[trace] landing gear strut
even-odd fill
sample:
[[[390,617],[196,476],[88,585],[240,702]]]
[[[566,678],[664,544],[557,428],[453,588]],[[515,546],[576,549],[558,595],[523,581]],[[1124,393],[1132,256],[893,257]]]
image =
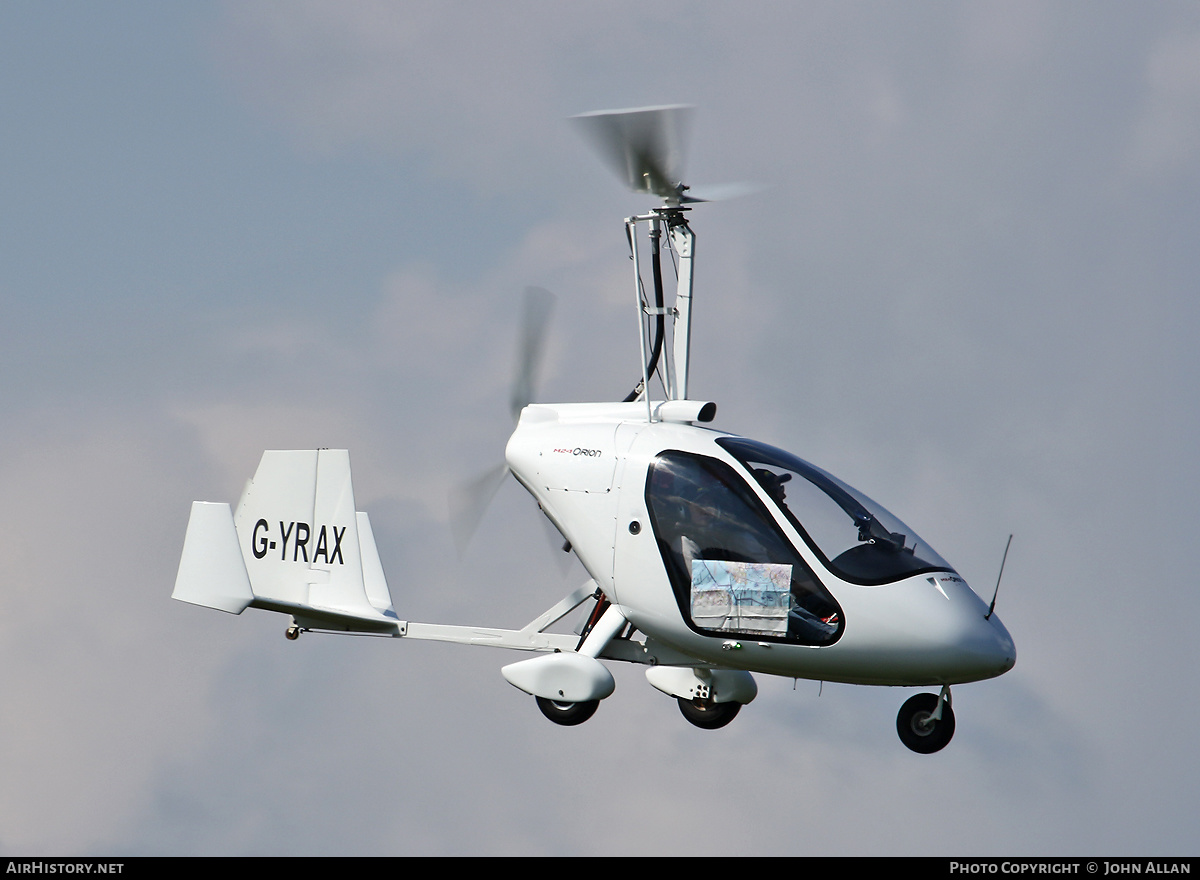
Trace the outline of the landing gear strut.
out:
[[[927,693],[917,694],[905,702],[898,713],[897,722],[897,732],[904,745],[912,751],[923,754],[931,754],[944,748],[952,738],[955,728],[955,721],[952,709],[949,686],[943,686],[941,693],[937,695]]]

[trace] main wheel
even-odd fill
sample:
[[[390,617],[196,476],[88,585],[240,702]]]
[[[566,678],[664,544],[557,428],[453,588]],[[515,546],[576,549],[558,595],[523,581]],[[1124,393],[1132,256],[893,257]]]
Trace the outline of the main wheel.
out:
[[[943,705],[941,719],[935,722],[932,717],[938,706],[939,695],[923,693],[912,697],[903,704],[897,716],[897,732],[904,745],[912,751],[923,754],[929,754],[939,751],[949,743],[955,731],[955,721],[953,712],[948,702]]]
[[[596,711],[599,704],[598,700],[578,702],[562,702],[554,701],[541,697],[535,697],[538,707],[547,718],[557,724],[565,726],[572,726],[580,724],[589,719]]]
[[[703,729],[717,729],[726,725],[733,720],[740,710],[742,704],[735,702],[714,703],[710,701],[693,700],[677,697],[680,710],[684,717],[692,724]]]

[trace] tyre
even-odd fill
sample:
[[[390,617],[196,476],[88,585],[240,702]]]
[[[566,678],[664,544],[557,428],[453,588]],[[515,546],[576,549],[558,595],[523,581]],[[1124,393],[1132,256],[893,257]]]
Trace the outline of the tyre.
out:
[[[726,725],[733,720],[740,710],[742,704],[735,702],[714,703],[709,701],[698,701],[678,697],[677,699],[681,713],[692,724],[703,729],[717,729]]]
[[[933,721],[933,715],[937,708],[940,697],[934,694],[924,693],[913,696],[903,704],[897,717],[897,732],[904,745],[912,751],[923,754],[929,754],[939,751],[949,743],[955,731],[955,721],[953,712],[948,702],[942,706],[942,718],[938,721]]]
[[[565,726],[572,726],[580,724],[591,718],[599,706],[599,700],[586,701],[573,703],[553,701],[542,697],[535,697],[537,704],[542,713],[554,723]]]

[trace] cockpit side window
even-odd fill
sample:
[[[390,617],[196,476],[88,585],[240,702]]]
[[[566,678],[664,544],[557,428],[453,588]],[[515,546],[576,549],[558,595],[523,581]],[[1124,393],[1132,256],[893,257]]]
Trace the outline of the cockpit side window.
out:
[[[678,603],[685,618],[697,631],[745,635],[809,645],[832,644],[840,635],[843,624],[841,609],[782,532],[760,500],[737,470],[718,460],[685,452],[670,451],[660,454],[650,469],[645,493],[653,527]]]

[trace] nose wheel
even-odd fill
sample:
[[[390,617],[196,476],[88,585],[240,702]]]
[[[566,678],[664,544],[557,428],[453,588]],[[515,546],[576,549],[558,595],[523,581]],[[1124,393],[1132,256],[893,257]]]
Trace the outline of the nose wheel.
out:
[[[897,716],[897,732],[904,745],[912,751],[923,754],[929,754],[939,751],[949,743],[954,734],[955,723],[948,686],[944,686],[938,695],[928,693],[918,694],[912,697],[903,704]]]

